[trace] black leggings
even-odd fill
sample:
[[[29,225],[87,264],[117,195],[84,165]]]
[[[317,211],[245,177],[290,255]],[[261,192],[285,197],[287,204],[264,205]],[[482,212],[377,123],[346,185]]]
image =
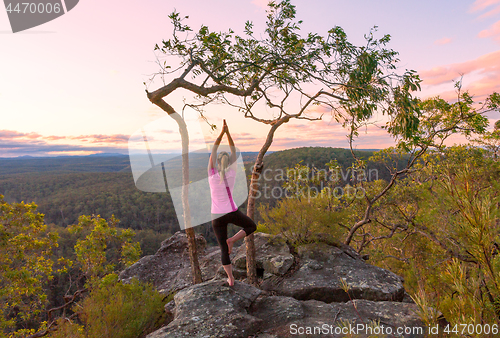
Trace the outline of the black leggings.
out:
[[[227,214],[225,214],[218,218],[214,218],[220,215],[214,214],[212,216],[212,226],[216,237],[218,242],[221,249],[221,260],[223,265],[227,265],[231,264],[230,258],[228,250],[227,239],[227,228],[228,222],[244,228],[243,229],[247,236],[253,233],[256,229],[256,225],[254,221],[249,217],[241,212],[239,209],[235,211]]]

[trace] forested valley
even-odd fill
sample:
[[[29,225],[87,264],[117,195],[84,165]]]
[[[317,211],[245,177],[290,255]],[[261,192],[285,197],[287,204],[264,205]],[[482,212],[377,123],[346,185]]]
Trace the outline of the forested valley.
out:
[[[16,292],[19,303],[29,307],[31,302],[47,302],[46,308],[57,308],[63,306],[68,299],[68,292],[82,292],[82,285],[101,273],[92,270],[82,273],[83,267],[74,267],[93,255],[101,256],[94,264],[114,263],[107,267],[117,269],[126,266],[122,254],[126,253],[135,259],[155,253],[161,242],[180,229],[169,193],[152,193],[140,191],[135,185],[127,156],[91,156],[86,157],[36,158],[17,158],[0,160],[0,195],[4,196],[2,210],[5,224],[9,225],[11,217],[19,218],[19,236],[30,236],[35,242],[23,243],[22,265],[40,264],[39,268],[53,270],[53,278],[41,285],[37,278],[21,283],[26,289],[21,288]],[[275,152],[266,156],[266,171],[262,179],[262,187],[284,190],[283,184],[286,180],[286,170],[300,163],[311,168],[324,171],[327,163],[335,159],[346,169],[352,165],[353,158],[349,149],[308,147]],[[218,245],[209,223],[194,228],[196,232],[203,234],[209,245]],[[248,179],[256,153],[242,153]],[[258,199],[260,208],[276,204],[280,196]],[[22,293],[27,290],[35,294],[44,295],[45,299],[23,299]],[[58,234],[50,239],[37,241],[45,233]],[[372,151],[360,151],[357,155],[367,159]],[[34,324],[27,318],[24,323],[29,326]],[[22,270],[19,274],[10,278],[22,278]],[[18,312],[27,310],[18,304]],[[56,267],[46,262],[58,262]],[[39,312],[33,312],[34,319]],[[263,219],[257,215],[257,221]],[[235,227],[229,231],[235,233]]]
[[[0,191],[6,202],[35,202],[38,206],[37,211],[44,214],[44,219],[47,224],[63,228],[77,223],[80,215],[98,215],[107,220],[113,215],[118,219],[120,227],[133,229],[141,240],[141,248],[144,254],[153,254],[158,248],[161,240],[154,240],[155,237],[163,239],[180,230],[172,201],[168,193],[150,193],[141,191],[135,187],[128,157],[122,156],[85,157],[9,159],[0,160]],[[277,177],[280,169],[293,168],[298,162],[324,170],[328,162],[335,158],[346,169],[352,164],[353,158],[349,150],[337,148],[306,147],[271,153],[266,158],[266,176],[262,178],[262,185],[266,184],[269,191],[273,188],[280,187],[284,176]],[[196,231],[201,232],[212,246],[217,244],[209,223],[196,228]],[[280,194],[275,193],[273,197],[269,192],[257,202],[274,205]],[[255,157],[255,153],[243,153],[248,178],[252,162]],[[388,179],[388,171],[374,163],[370,168],[377,169]],[[359,154],[367,158],[374,152],[362,150]]]
[[[463,320],[464,315],[480,314],[491,321],[497,310],[495,306],[499,268],[498,249],[499,237],[498,198],[500,175],[496,138],[486,139],[484,147],[456,146],[430,152],[415,163],[412,171],[400,176],[392,189],[371,206],[371,218],[349,244],[375,265],[388,269],[404,277],[406,287],[424,310],[428,305],[439,310],[448,318]],[[106,172],[92,171],[80,162],[77,167],[66,167],[64,171],[45,171],[39,166],[19,168],[19,174],[6,159],[0,167],[0,194],[4,195],[3,217],[30,221],[24,225],[23,231],[34,240],[47,230],[57,234],[58,239],[51,237],[24,246],[25,260],[33,259],[44,268],[46,259],[55,262],[53,277],[47,284],[37,285],[41,295],[47,295],[48,308],[62,306],[69,289],[78,292],[78,285],[97,277],[108,269],[119,269],[145,255],[154,254],[161,242],[180,229],[168,193],[144,193],[136,188],[130,170],[122,164]],[[283,236],[291,246],[305,244],[318,233],[324,233],[342,242],[367,206],[367,199],[348,192],[362,188],[365,196],[372,196],[391,180],[391,174],[408,164],[409,154],[393,148],[380,151],[357,151],[353,154],[350,150],[335,148],[305,147],[271,153],[265,158],[266,168],[262,176],[260,190],[289,191],[290,195],[262,195],[258,202],[258,231]],[[205,236],[209,245],[217,245],[209,223],[194,228]],[[377,172],[375,177],[360,176],[359,161],[363,161],[365,170]],[[249,178],[253,156],[246,155],[245,167]],[[332,194],[330,187],[344,188],[341,195]],[[153,295],[146,302],[164,304]],[[432,323],[435,312],[422,313]],[[83,274],[85,259],[94,261]],[[94,298],[89,308],[101,306]],[[120,287],[116,280],[110,280],[112,287]],[[129,294],[136,291],[128,289],[119,291]],[[136,297],[145,297],[137,288]],[[65,266],[66,261],[79,262]],[[144,314],[155,318],[161,315]],[[71,277],[71,271],[79,278]],[[36,286],[28,283],[27,288]]]

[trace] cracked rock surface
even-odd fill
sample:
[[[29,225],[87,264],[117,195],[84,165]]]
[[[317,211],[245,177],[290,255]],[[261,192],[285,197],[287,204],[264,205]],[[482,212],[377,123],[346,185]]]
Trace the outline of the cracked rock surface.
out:
[[[345,253],[342,249],[322,243],[314,243],[298,247],[299,265],[297,271],[285,278],[272,277],[264,281],[262,288],[269,291],[274,291],[280,294],[293,297],[299,300],[315,299],[329,303],[334,302],[346,302],[352,299],[362,299],[376,301],[402,301],[404,296],[403,279],[390,271],[366,263],[360,258],[354,258]],[[349,290],[349,295],[345,291],[346,286]]]
[[[326,240],[298,247],[293,253],[280,237],[259,233],[254,234],[257,257],[257,266],[262,276],[260,289],[237,280],[232,288],[228,286],[220,261],[220,250],[216,248],[207,248],[205,240],[197,235],[200,264],[205,282],[192,286],[185,234],[179,232],[163,242],[161,247],[155,255],[145,257],[119,275],[125,281],[135,277],[141,280],[150,281],[163,293],[176,292],[173,301],[165,306],[171,321],[160,329],[148,335],[147,338],[185,337],[247,337],[260,338],[287,337],[343,337],[347,335],[338,330],[351,326],[369,329],[377,324],[391,330],[392,334],[378,336],[395,337],[425,337],[425,326],[418,316],[418,306],[409,300],[403,287],[403,279],[387,270],[368,264],[351,248],[341,244]],[[245,278],[245,245],[234,249],[232,256],[236,278]],[[395,335],[397,328],[411,327],[414,332]],[[368,337],[365,331],[357,331],[357,337]]]

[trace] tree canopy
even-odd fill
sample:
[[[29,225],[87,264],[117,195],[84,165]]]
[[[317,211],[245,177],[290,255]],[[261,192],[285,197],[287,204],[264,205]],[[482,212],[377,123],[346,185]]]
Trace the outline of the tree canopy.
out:
[[[418,119],[416,107],[410,92],[418,89],[420,80],[417,74],[411,69],[397,75],[397,52],[385,47],[390,40],[389,34],[376,39],[376,26],[365,36],[366,45],[356,46],[349,41],[345,32],[341,27],[336,26],[329,30],[325,36],[315,33],[301,34],[301,21],[296,20],[295,7],[287,0],[279,2],[271,1],[268,6],[267,26],[263,35],[255,34],[253,23],[246,21],[243,36],[238,35],[231,29],[225,32],[213,32],[206,26],[201,26],[196,32],[184,22],[188,17],[175,12],[169,16],[174,26],[173,37],[154,47],[161,55],[172,57],[180,63],[174,65],[169,57],[159,62],[161,69],[158,74],[163,78],[177,74],[181,74],[159,89],[148,93],[149,99],[170,114],[176,111],[171,105],[162,99],[180,87],[196,94],[196,101],[184,105],[197,110],[203,115],[205,105],[215,102],[229,104],[244,113],[245,117],[273,125],[280,117],[311,119],[320,118],[307,113],[316,110],[318,104],[323,112],[331,111],[337,121],[356,125],[368,119],[377,111],[394,116],[405,115],[392,120],[392,132],[408,135],[417,127]],[[265,105],[273,111],[273,119],[258,113]]]

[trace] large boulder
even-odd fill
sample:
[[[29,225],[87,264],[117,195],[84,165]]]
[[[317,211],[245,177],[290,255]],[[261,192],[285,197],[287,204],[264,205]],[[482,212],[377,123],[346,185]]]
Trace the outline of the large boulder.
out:
[[[299,261],[297,270],[284,277],[274,276],[265,280],[261,285],[262,289],[275,292],[281,295],[293,297],[299,300],[317,299],[327,303],[336,302],[346,302],[352,299],[362,299],[376,301],[402,301],[404,296],[403,279],[390,271],[365,263],[363,259],[348,254],[341,248],[323,243],[314,243],[301,246],[297,250]]]
[[[352,299],[363,299],[377,301],[402,301],[404,297],[403,279],[387,270],[367,264],[352,248],[318,237],[317,242],[301,246],[297,250],[295,258],[281,237],[262,233],[255,233],[255,240],[257,268],[263,273],[264,280],[261,285],[262,290],[272,291],[279,295],[288,296],[301,300],[317,299],[326,302],[346,302]],[[191,285],[192,281],[187,239],[184,232],[178,232],[164,241],[155,255],[146,256],[120,274],[122,280],[127,281],[134,277],[151,283],[161,292],[165,294],[178,291]],[[206,247],[206,242],[200,234],[196,236],[199,259],[203,280],[227,278],[220,262],[220,249],[216,247]],[[234,248],[233,256],[234,274],[237,279],[246,278],[246,251],[245,244]]]
[[[377,302],[365,300],[356,300],[345,303],[332,303],[328,304],[317,300],[300,301],[287,297],[276,296],[258,299],[252,306],[250,314],[262,320],[258,338],[285,337],[344,337],[354,333],[355,337],[368,337],[372,333],[385,333],[370,336],[385,337],[424,337],[426,327],[418,315],[418,306],[414,304],[398,302]],[[402,335],[396,335],[398,328],[403,328]],[[379,325],[378,332],[375,327]]]
[[[377,302],[365,300],[356,300],[344,303],[333,303],[329,304],[316,300],[300,301],[290,297],[270,295],[254,287],[237,281],[234,287],[230,287],[223,281],[213,280],[184,289],[178,292],[174,298],[175,307],[173,320],[166,326],[150,334],[146,338],[189,337],[195,338],[210,337],[242,337],[246,338],[250,336],[262,338],[285,337],[343,337],[354,328],[359,337],[367,337],[370,329],[375,330],[375,326],[379,324],[379,330],[383,327],[385,335],[376,335],[380,337],[395,337],[398,328],[409,328],[412,332],[404,332],[398,337],[424,337],[425,327],[418,315],[418,305],[399,302]]]
[[[303,319],[306,315],[302,302],[291,297],[277,296],[273,296],[267,295],[256,300],[252,305],[249,312],[254,316],[261,319],[266,323],[263,326],[265,331],[271,328],[286,326],[289,322],[295,322],[300,319]]]
[[[289,248],[283,239],[279,236],[273,236],[269,234],[261,233],[254,233],[254,239],[256,250],[256,267],[266,273],[281,276],[287,272],[294,263],[294,257],[290,252]],[[235,249],[235,256],[232,262],[236,268],[246,271],[246,246],[242,244],[239,248]]]
[[[145,257],[121,273],[120,278],[125,281],[135,277],[143,281],[149,281],[162,293],[176,292],[173,300],[165,306],[169,324],[150,334],[147,338],[188,337],[246,337],[266,338],[289,337],[345,337],[345,332],[339,331],[342,326],[367,327],[374,328],[376,324],[391,328],[392,334],[378,336],[395,337],[396,329],[405,326],[415,330],[426,328],[419,318],[417,304],[403,302],[405,295],[402,278],[388,271],[368,264],[351,248],[326,237],[316,237],[314,243],[301,246],[291,251],[282,238],[260,233],[255,234],[257,266],[264,277],[259,289],[236,280],[234,287],[228,286],[220,261],[220,251],[218,247],[207,248],[205,240],[198,234],[197,241],[200,265],[205,283],[192,285],[187,239],[182,231],[163,242],[161,247],[155,255]],[[245,245],[234,249],[233,255],[234,270],[236,279],[246,277]],[[403,337],[424,337],[416,331],[399,335]],[[322,330],[319,334],[302,331],[315,329]],[[359,337],[369,336],[358,331]]]
[[[148,335],[147,338],[186,337],[239,337],[246,338],[259,330],[261,320],[248,314],[247,310],[259,295],[261,291],[253,286],[237,281],[233,287],[229,287],[226,281],[213,280],[186,288],[176,293],[174,297],[175,307],[174,319],[166,326]]]
[[[126,282],[135,277],[141,281],[152,283],[158,291],[164,294],[168,294],[192,285],[192,277],[188,249],[188,242],[186,233],[179,231],[169,238],[163,241],[159,250],[153,255],[146,256],[142,258],[137,262],[120,273],[119,277],[122,281]],[[216,247],[207,247],[206,242],[202,235],[197,234],[196,239],[199,262],[203,280],[208,280],[214,277],[220,264],[220,250]]]

